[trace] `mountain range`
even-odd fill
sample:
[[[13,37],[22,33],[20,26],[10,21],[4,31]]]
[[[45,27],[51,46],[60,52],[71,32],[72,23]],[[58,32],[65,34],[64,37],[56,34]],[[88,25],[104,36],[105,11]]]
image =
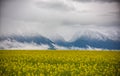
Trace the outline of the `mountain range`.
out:
[[[76,50],[81,49],[101,49],[116,50],[120,50],[120,42],[119,38],[113,39],[98,32],[88,31],[86,32],[82,32],[81,34],[81,32],[74,35],[72,39],[68,41],[64,40],[64,38],[62,37],[58,37],[59,39],[56,38],[52,39],[45,37],[41,35],[27,36],[16,35],[4,36],[0,36],[0,49],[10,49],[15,48],[24,49],[24,46],[26,46],[33,45],[29,47],[33,48],[32,47],[40,46],[45,45],[49,46],[44,48],[45,49],[78,49]],[[34,48],[37,49],[44,49],[40,47],[38,48]],[[28,46],[28,50],[29,48]]]

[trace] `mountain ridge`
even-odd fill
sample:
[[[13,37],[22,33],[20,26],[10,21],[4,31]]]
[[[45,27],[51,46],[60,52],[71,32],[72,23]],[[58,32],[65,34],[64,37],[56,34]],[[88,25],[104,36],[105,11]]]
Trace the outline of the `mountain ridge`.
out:
[[[85,33],[78,35],[79,34],[75,34],[78,36],[74,38],[74,40],[69,41],[65,41],[62,37],[58,35],[58,37],[54,38],[57,40],[52,40],[49,38],[45,37],[41,35],[27,36],[18,35],[4,36],[0,36],[0,45],[1,43],[0,48],[1,46],[0,50],[2,47],[2,46],[6,46],[1,44],[3,43],[2,42],[6,40],[8,40],[12,42],[12,41],[16,41],[20,43],[30,43],[28,44],[34,43],[38,45],[47,45],[50,47],[47,49],[56,49],[56,45],[58,47],[67,48],[65,49],[70,49],[75,47],[79,49],[80,48],[81,48],[85,49],[90,47],[95,48],[99,48],[104,49],[115,50],[113,49],[118,50],[120,50],[120,41],[118,40],[113,40],[109,38],[98,32],[97,33],[92,31],[93,32],[87,31],[86,33],[84,32]],[[15,44],[13,43],[9,45]],[[93,35],[93,36],[91,35],[92,33]],[[62,48],[57,48],[60,49]],[[95,35],[96,34],[98,35]],[[95,37],[96,36],[98,37]],[[59,39],[56,39],[57,38]]]

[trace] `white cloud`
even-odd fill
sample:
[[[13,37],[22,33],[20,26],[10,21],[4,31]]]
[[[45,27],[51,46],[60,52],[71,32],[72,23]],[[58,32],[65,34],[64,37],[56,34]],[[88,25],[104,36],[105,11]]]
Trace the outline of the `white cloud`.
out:
[[[87,35],[87,36],[91,36],[93,38],[97,38],[95,39],[99,38],[102,39],[101,36],[101,35],[105,37],[106,38],[113,40],[119,40],[120,36],[119,35],[120,31],[119,33],[119,27],[117,26],[118,27],[108,26],[110,27],[106,26],[100,26],[92,25],[86,26],[88,25],[84,26],[80,25],[82,26],[77,25],[79,26],[75,25],[77,26],[72,27],[74,26],[62,26],[57,28],[56,32],[63,37],[64,37],[65,40],[70,41],[73,39],[75,40],[76,38]],[[60,31],[63,30],[65,31]]]
[[[57,45],[54,45],[55,49],[60,50],[106,50],[108,49],[96,48],[88,46],[87,47],[87,48],[73,47],[75,46],[70,47],[66,47]]]
[[[44,45],[43,43],[42,45],[38,45],[38,44],[32,42],[32,43],[26,43],[25,41],[24,43],[13,40],[10,40],[8,39],[8,40],[0,41],[0,49],[8,49],[11,50],[14,49],[14,50],[46,50],[50,48],[48,45]],[[64,46],[59,46],[59,45],[53,44],[54,47],[55,47],[56,50],[104,50],[100,48],[94,48],[89,46],[87,46],[87,48],[74,47],[73,45],[72,47],[64,47]],[[105,49],[104,49],[105,50]]]
[[[35,43],[25,43],[27,42],[24,43],[18,42],[14,40],[11,40],[7,39],[9,40],[0,41],[0,49],[17,49],[21,50],[25,49],[29,50],[27,49],[32,49],[30,50],[34,49],[37,50],[35,49],[40,50],[44,50],[49,49],[49,46],[47,45],[41,44],[43,45],[39,45]]]
[[[54,44],[55,49],[62,50],[68,50],[68,48],[63,46],[56,45]]]

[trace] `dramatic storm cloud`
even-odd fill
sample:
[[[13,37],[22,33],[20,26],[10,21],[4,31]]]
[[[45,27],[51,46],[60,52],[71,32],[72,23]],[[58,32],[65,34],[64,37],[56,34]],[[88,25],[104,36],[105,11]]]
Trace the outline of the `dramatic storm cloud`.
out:
[[[78,33],[90,30],[99,32],[105,35],[106,36],[113,38],[118,39],[120,38],[119,36],[120,30],[119,32],[120,24],[120,7],[119,9],[120,1],[118,0],[2,0],[0,6],[0,35],[11,35],[15,34],[20,35],[37,35],[39,34],[45,36],[49,38],[53,38],[59,35],[63,37],[64,39],[68,41],[72,39],[75,34]]]

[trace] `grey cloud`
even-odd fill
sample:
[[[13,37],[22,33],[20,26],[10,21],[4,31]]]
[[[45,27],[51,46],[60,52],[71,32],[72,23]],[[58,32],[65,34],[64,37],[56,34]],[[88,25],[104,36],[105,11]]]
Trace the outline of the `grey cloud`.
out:
[[[74,13],[69,12],[57,11],[60,10],[64,10],[68,11],[69,10],[73,10],[73,8],[69,6],[65,3],[62,1],[54,1],[56,0],[50,1],[40,1],[36,3],[37,2],[32,3],[33,5],[33,6],[28,5],[31,7],[23,8],[26,7],[25,5],[29,4],[27,3],[29,2],[25,2],[22,0],[22,4],[18,2],[11,2],[11,4],[7,5],[9,7],[5,8],[2,8],[6,10],[4,13],[4,10],[2,16],[8,17],[15,20],[20,20],[25,21],[34,22],[34,21],[38,23],[46,23],[50,25],[54,25],[55,23],[55,26],[62,24],[63,25],[85,25],[98,24],[96,25],[103,24],[108,24],[108,25],[112,23],[113,23],[113,24],[117,22],[113,22],[109,20],[111,20],[114,18],[112,17],[111,17],[112,19],[108,18],[110,17],[105,17],[106,18],[102,17],[102,18],[99,16],[96,17],[94,12],[92,13],[88,10],[81,12],[79,12],[79,13],[74,10]],[[37,7],[33,8],[31,8],[35,6],[34,5],[37,5]],[[50,9],[54,9],[55,10],[50,10]],[[87,15],[83,15],[83,13],[85,14]],[[40,7],[39,8],[39,9],[36,8]],[[107,9],[110,10],[110,8]],[[111,14],[110,14],[111,16],[113,15]],[[96,10],[95,8],[94,10]],[[106,19],[110,19],[108,20]],[[34,4],[35,3],[37,4]],[[17,5],[14,5],[15,4]],[[23,5],[24,4],[24,7]],[[87,13],[89,14],[86,14]],[[107,14],[108,16],[108,13]],[[91,18],[93,19],[90,19]],[[106,20],[103,20],[104,19]]]
[[[64,10],[68,11],[69,10],[73,10],[75,8],[70,6],[69,6],[63,2],[61,1],[46,1],[48,2],[42,1],[40,1],[36,3],[37,7],[41,8],[45,8],[59,10]]]
[[[120,0],[74,0],[72,1],[83,2],[120,2]]]

